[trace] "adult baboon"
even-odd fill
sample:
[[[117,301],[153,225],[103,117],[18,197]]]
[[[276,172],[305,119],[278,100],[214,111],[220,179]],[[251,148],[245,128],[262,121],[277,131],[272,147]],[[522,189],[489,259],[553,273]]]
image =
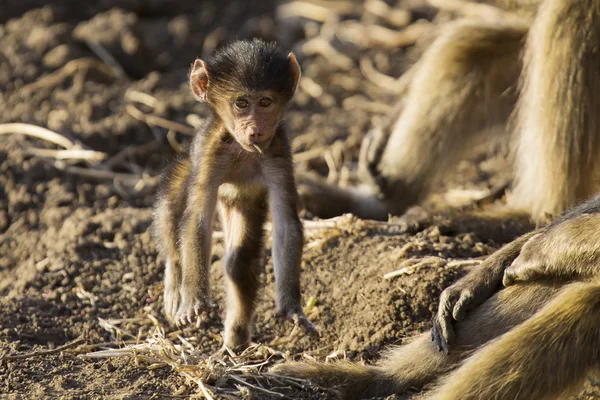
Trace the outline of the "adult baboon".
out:
[[[599,196],[580,206],[548,226],[520,237],[486,259],[482,265],[442,293],[432,332],[421,335],[408,344],[389,351],[377,365],[369,366],[353,363],[287,363],[275,367],[276,372],[318,381],[323,384],[339,386],[344,399],[356,399],[375,396],[384,396],[434,384],[433,390],[426,394],[426,399],[481,400],[500,399],[520,400],[561,398],[580,387],[588,373],[600,367],[600,203]]]
[[[308,209],[321,218],[350,212],[364,218],[387,219],[388,214],[399,214],[428,195],[447,171],[454,165],[476,144],[486,140],[486,127],[505,124],[514,116],[507,132],[512,132],[511,158],[514,162],[514,180],[508,206],[529,213],[534,221],[541,222],[549,216],[556,216],[575,203],[597,193],[600,160],[600,0],[498,0],[501,4],[524,15],[523,22],[459,20],[448,25],[414,67],[413,78],[402,101],[399,114],[393,115],[366,136],[361,150],[360,177],[368,188],[337,188],[308,178],[300,179],[300,190]],[[530,10],[540,4],[532,17]]]

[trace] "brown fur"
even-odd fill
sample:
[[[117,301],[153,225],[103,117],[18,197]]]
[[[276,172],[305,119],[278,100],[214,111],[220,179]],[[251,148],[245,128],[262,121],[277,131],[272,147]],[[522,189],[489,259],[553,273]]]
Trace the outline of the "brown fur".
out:
[[[600,367],[600,348],[597,343],[600,332],[600,268],[597,261],[600,245],[597,233],[600,229],[600,197],[596,197],[548,227],[529,233],[509,244],[490,257],[477,269],[443,292],[432,333],[420,335],[410,343],[390,350],[376,366],[347,363],[316,364],[291,363],[275,366],[277,373],[301,377],[340,388],[342,399],[357,399],[405,392],[411,389],[432,389],[425,397],[433,399],[517,399],[555,399],[570,393],[581,385],[587,374]],[[503,276],[506,288],[500,290]]]
[[[165,172],[156,205],[154,231],[161,253],[165,259],[165,312],[168,318],[180,325],[192,322],[210,303],[210,281],[209,276],[214,212],[219,209],[225,237],[225,254],[224,261],[227,295],[227,307],[224,338],[225,346],[234,347],[250,344],[251,326],[259,284],[260,258],[263,242],[263,229],[269,206],[273,219],[273,259],[276,281],[276,302],[279,315],[293,321],[307,331],[316,330],[302,312],[299,278],[303,237],[302,226],[297,213],[297,196],[289,142],[280,123],[281,115],[295,91],[300,74],[299,66],[293,54],[284,54],[274,46],[259,41],[234,43],[218,53],[209,61],[196,60],[190,74],[190,86],[197,100],[208,102],[212,116],[193,139],[189,155],[183,155]]]
[[[600,54],[595,50],[600,42],[600,6],[596,0],[545,0],[534,15],[538,1],[505,0],[498,3],[511,9],[522,7],[523,22],[474,21],[466,20],[455,22],[446,27],[414,67],[414,76],[395,116],[374,129],[363,142],[360,175],[367,188],[336,188],[308,177],[304,178],[300,189],[308,209],[318,216],[327,217],[349,212],[365,218],[387,219],[388,214],[400,214],[429,195],[439,181],[477,144],[491,139],[487,127],[506,124],[517,103],[514,122],[508,125],[513,134],[514,190],[508,201],[511,208],[525,211],[537,222],[544,222],[548,215],[554,216],[598,191],[600,152],[600,80],[598,72]]]

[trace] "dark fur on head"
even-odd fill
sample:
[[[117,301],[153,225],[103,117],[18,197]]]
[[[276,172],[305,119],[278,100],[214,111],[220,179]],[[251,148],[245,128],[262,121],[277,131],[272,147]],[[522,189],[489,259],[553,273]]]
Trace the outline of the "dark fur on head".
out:
[[[282,100],[289,100],[294,92],[294,81],[291,72],[288,54],[282,50],[274,43],[268,43],[258,39],[251,41],[237,41],[221,48],[206,62],[207,69],[210,76],[211,83],[208,88],[209,97],[212,90],[236,92],[242,90],[253,92],[268,90],[281,95]]]

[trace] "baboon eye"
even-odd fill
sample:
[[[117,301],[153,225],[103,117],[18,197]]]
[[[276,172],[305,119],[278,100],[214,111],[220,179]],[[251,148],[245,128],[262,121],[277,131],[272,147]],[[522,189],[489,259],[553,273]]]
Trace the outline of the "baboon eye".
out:
[[[248,100],[247,100],[243,98],[237,98],[235,101],[235,106],[240,109],[242,109],[248,107],[249,103]]]
[[[272,100],[269,98],[262,98],[259,103],[261,107],[268,107],[272,104]]]

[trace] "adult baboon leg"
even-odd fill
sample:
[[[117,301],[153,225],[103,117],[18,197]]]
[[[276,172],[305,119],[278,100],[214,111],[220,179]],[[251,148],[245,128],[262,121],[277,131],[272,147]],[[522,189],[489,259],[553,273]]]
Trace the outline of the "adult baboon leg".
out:
[[[547,215],[557,216],[569,206],[597,192],[600,163],[600,56],[598,49],[600,42],[600,3],[596,0],[548,0],[543,3],[531,28],[526,45],[522,92],[517,115],[516,170],[516,185],[508,203],[516,207],[530,210],[535,220],[543,221]]]
[[[333,188],[322,183],[301,187],[306,205],[316,204],[313,212],[322,218],[349,212],[365,218],[387,219],[388,214],[401,214],[409,206],[423,199],[451,167],[477,143],[486,139],[485,127],[506,123],[516,100],[516,87],[521,67],[519,56],[527,29],[527,25],[468,21],[460,21],[447,27],[425,53],[416,67],[414,78],[405,98],[400,114],[375,129],[385,131],[368,137],[363,146],[372,146],[371,137],[390,137],[382,153],[378,143],[376,151],[365,150],[367,167],[372,175],[371,179],[362,179],[375,186],[375,190]]]
[[[598,368],[600,361],[600,323],[600,283],[574,283],[567,286],[549,303],[535,315],[525,322],[479,350],[458,369],[446,377],[441,384],[429,398],[438,400],[447,399],[473,400],[478,399],[502,399],[519,400],[560,398],[581,385],[590,369]]]
[[[279,373],[313,380],[322,384],[340,387],[343,399],[359,399],[377,396],[384,396],[422,388],[453,368],[462,360],[487,342],[505,333],[518,324],[530,317],[557,293],[558,288],[539,284],[518,285],[500,291],[471,313],[462,321],[456,323],[456,343],[449,354],[438,351],[436,345],[432,342],[430,333],[420,335],[408,344],[390,350],[376,366],[370,366],[354,363],[289,363],[276,366],[274,370]]]

